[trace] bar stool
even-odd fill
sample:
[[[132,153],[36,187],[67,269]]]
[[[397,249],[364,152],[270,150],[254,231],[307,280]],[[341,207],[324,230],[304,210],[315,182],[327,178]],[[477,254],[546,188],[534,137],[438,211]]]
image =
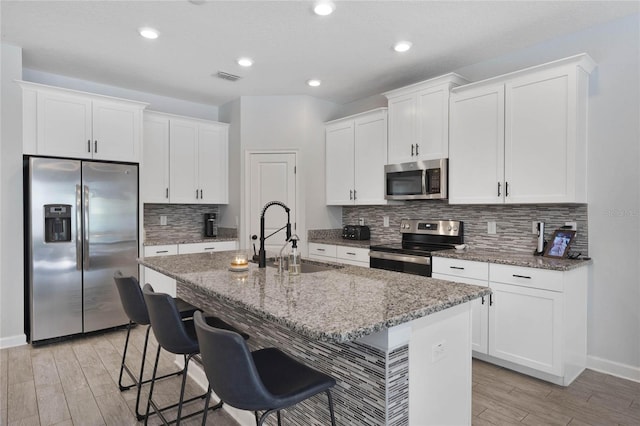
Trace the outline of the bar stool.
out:
[[[148,309],[151,327],[158,342],[158,346],[148,399],[145,420],[146,426],[151,408],[159,416],[163,423],[167,425],[174,422],[179,425],[180,421],[200,414],[209,409],[215,410],[222,407],[222,402],[212,407],[208,407],[208,402],[204,409],[182,417],[182,411],[183,405],[199,399],[204,399],[210,392],[191,398],[185,401],[184,396],[188,367],[190,360],[200,354],[200,350],[193,323],[193,319],[182,320],[179,313],[175,300],[167,294],[154,292],[151,285],[145,284],[143,291],[144,298]],[[177,355],[184,355],[184,367],[180,395],[178,403],[165,407],[159,407],[153,399],[153,394],[161,348]],[[211,327],[229,330],[239,334],[240,338],[249,339],[248,335],[241,333],[235,328],[217,317],[206,317],[206,324]],[[168,422],[162,412],[175,407],[179,408],[175,420]]]
[[[135,411],[138,422],[144,419],[144,415],[140,414],[139,407],[142,385],[150,382],[151,379],[143,380],[144,369],[146,357],[149,335],[151,328],[149,316],[141,288],[136,278],[132,276],[124,277],[119,270],[114,276],[114,278],[124,310],[129,319],[118,384],[120,391],[127,390],[135,386],[137,387],[136,406]],[[131,330],[135,324],[143,325],[147,326],[142,354],[142,359],[138,378],[136,378],[131,370],[126,364],[126,358]],[[191,318],[197,308],[181,299],[175,298],[176,304],[180,313],[181,318]],[[124,371],[128,374],[133,383],[132,385],[124,386],[122,382]],[[156,379],[161,379],[181,374],[182,370],[159,377]]]
[[[203,365],[209,382],[209,387],[220,397],[220,401],[239,409],[254,411],[257,426],[261,426],[269,414],[276,412],[278,425],[282,425],[280,410],[292,406],[323,391],[327,394],[331,424],[335,426],[335,418],[330,390],[336,383],[335,379],[301,363],[275,348],[267,348],[251,352],[242,337],[232,331],[214,328],[208,325],[199,311],[194,316],[195,327],[200,346]],[[206,400],[202,426],[206,423],[207,409],[210,398],[210,393]],[[260,418],[257,411],[264,411]]]

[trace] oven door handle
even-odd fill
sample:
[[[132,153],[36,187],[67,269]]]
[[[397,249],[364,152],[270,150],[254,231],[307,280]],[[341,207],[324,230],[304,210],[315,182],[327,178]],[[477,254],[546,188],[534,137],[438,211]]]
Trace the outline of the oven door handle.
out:
[[[394,254],[385,252],[375,251],[369,251],[370,258],[403,262],[419,264],[427,265],[431,265],[431,256],[416,256],[404,254]]]

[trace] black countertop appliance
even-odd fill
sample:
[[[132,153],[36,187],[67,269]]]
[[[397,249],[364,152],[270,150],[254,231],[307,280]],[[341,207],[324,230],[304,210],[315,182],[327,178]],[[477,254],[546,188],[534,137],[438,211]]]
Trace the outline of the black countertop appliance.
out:
[[[343,227],[342,234],[342,239],[359,240],[370,240],[370,230],[368,226],[360,225],[347,225]]]

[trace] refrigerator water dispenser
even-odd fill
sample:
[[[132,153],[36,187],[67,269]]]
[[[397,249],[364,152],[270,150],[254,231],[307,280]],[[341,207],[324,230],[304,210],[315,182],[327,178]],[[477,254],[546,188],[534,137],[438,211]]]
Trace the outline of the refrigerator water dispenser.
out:
[[[71,205],[63,204],[49,204],[44,206],[45,236],[45,242],[49,243],[62,242],[71,242]]]

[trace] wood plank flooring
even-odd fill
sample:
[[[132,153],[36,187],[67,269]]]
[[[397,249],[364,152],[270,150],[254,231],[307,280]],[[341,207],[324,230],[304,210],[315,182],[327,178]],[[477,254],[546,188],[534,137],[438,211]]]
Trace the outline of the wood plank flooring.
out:
[[[125,330],[119,330],[103,334],[35,347],[27,346],[0,350],[0,425],[135,425],[135,388],[121,393],[117,384],[121,352],[124,344]],[[573,426],[594,425],[640,425],[640,384],[593,371],[587,370],[569,387],[561,387],[474,359],[473,366],[473,425],[569,425]],[[162,380],[157,386],[157,395],[161,404],[174,403],[179,392],[180,377]],[[129,365],[139,366],[144,338],[145,327],[136,327],[132,335]],[[236,422],[222,411],[210,412],[207,424],[222,426],[237,426]],[[174,371],[173,356],[163,353],[159,372],[164,373]],[[150,377],[155,344],[155,340],[151,338],[146,370]],[[187,387],[188,396],[194,396],[202,391],[190,381]],[[188,407],[187,412],[197,411],[203,405],[199,400]],[[199,425],[202,417],[195,416],[182,424]],[[146,396],[143,391],[142,411],[146,406]],[[152,417],[149,424],[160,424],[158,420]]]

